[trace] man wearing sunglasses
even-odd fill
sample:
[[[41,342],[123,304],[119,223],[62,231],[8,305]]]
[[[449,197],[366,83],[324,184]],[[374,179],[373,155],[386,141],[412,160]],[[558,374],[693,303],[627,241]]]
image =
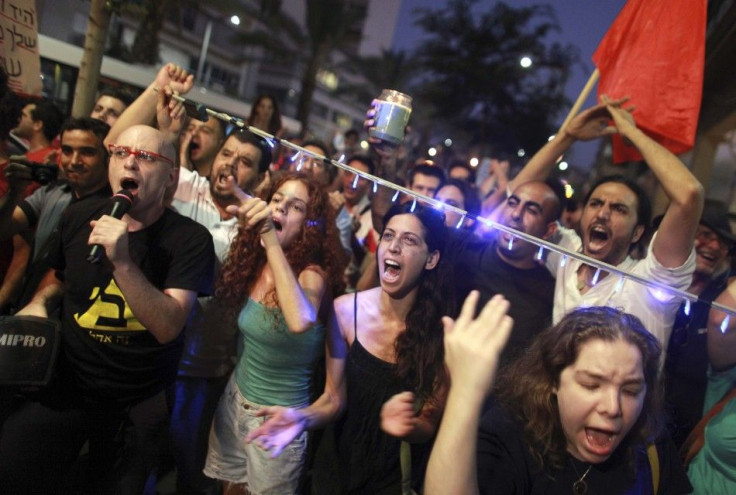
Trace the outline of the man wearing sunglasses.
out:
[[[198,295],[211,293],[214,256],[212,238],[204,227],[165,207],[166,190],[177,181],[176,151],[163,133],[149,126],[135,125],[122,132],[110,146],[109,181],[112,190],[126,189],[132,197],[131,207],[120,219],[110,216],[109,199],[70,206],[62,219],[58,244],[51,254],[52,266],[29,305],[17,314],[46,317],[60,304],[63,338],[62,361],[56,382],[40,402],[27,402],[5,422],[0,440],[0,485],[15,493],[52,493],[64,478],[83,444],[89,441],[89,492],[94,493],[141,493],[167,432],[168,409],[164,392],[174,381],[183,340],[181,332]],[[90,245],[100,245],[106,254],[98,264],[86,261]]]

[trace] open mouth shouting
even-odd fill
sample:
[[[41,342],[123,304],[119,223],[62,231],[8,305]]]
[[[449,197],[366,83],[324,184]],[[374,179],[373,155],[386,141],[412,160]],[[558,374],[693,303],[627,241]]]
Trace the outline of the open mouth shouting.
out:
[[[610,456],[618,445],[618,441],[619,432],[612,430],[589,427],[585,427],[585,442],[587,450],[594,455],[606,458]]]
[[[588,233],[588,250],[592,252],[599,251],[605,247],[611,237],[611,232],[605,225],[598,223],[590,226]]]
[[[215,186],[219,189],[227,189],[229,186],[228,182],[228,178],[233,176],[233,172],[230,167],[226,167],[218,173],[215,179]]]
[[[200,143],[194,138],[193,138],[189,146],[189,156],[193,158],[199,155],[201,148]]]
[[[132,178],[123,178],[120,183],[121,188],[128,191],[135,196],[137,192],[139,186],[138,181]]]
[[[383,269],[381,274],[381,278],[384,282],[389,283],[395,283],[398,279],[400,275],[402,267],[397,261],[389,259],[385,259],[383,265]]]

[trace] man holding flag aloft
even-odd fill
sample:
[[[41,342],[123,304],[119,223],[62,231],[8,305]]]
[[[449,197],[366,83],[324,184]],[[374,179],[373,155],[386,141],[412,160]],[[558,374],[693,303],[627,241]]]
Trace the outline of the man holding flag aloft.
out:
[[[518,183],[545,178],[574,141],[614,135],[614,162],[639,159],[648,165],[670,202],[643,260],[635,260],[628,256],[632,248],[645,239],[651,216],[651,205],[646,195],[635,182],[620,176],[604,177],[593,186],[585,202],[581,223],[582,237],[561,228],[560,245],[644,278],[681,290],[688,288],[695,265],[693,240],[702,210],[704,193],[701,185],[674,153],[681,153],[693,145],[702,89],[705,17],[705,2],[691,2],[687,17],[659,1],[630,0],[625,6],[593,56],[598,67],[591,80],[600,75],[599,88],[600,104],[582,112],[562,127],[561,131],[536,154],[514,180]],[[548,268],[556,277],[553,321],[558,322],[566,313],[579,306],[613,306],[636,315],[666,349],[680,299],[662,290],[654,290],[575,260],[565,263],[559,254],[552,252],[547,261]],[[683,47],[662,40],[661,23],[672,28],[666,35]],[[666,102],[653,94],[667,88]],[[620,99],[609,99],[606,94],[629,95]],[[673,59],[675,52],[689,58]],[[657,86],[664,76],[667,83]],[[683,72],[682,65],[691,68]]]

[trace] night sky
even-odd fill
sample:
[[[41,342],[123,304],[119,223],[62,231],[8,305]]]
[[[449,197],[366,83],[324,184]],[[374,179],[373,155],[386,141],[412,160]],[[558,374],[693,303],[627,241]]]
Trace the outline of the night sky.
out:
[[[505,2],[512,6],[529,6],[546,2],[555,8],[561,29],[560,33],[551,33],[549,40],[573,44],[579,48],[582,62],[586,67],[576,66],[565,92],[572,102],[576,99],[594,68],[591,57],[601,39],[625,3],[625,0],[608,0],[589,2],[578,0],[552,0],[548,1],[520,0],[513,0]],[[409,50],[421,43],[422,30],[413,25],[413,9],[420,7],[436,8],[440,1],[420,0],[403,0],[394,40],[394,49]],[[577,143],[573,149],[572,164],[586,168],[592,160],[598,145],[594,143]],[[481,11],[496,3],[491,0],[480,0],[476,7]],[[595,90],[593,90],[584,107],[594,103]]]

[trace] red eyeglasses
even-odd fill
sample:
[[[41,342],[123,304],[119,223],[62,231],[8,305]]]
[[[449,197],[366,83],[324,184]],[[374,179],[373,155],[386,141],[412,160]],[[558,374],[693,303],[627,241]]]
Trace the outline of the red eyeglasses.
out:
[[[169,158],[160,154],[151,151],[141,150],[134,150],[126,146],[122,146],[113,144],[109,144],[108,147],[110,153],[112,157],[123,160],[132,154],[137,161],[150,165],[154,164],[158,161],[162,161],[168,163],[173,166],[174,162]]]

